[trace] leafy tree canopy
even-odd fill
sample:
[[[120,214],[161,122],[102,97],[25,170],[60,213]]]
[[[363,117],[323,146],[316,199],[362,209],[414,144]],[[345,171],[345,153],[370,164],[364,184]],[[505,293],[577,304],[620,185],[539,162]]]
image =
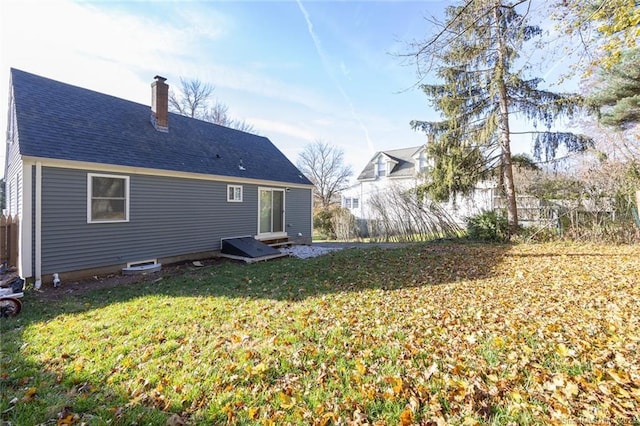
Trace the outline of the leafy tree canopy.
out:
[[[595,68],[610,68],[621,60],[625,51],[639,47],[638,42],[640,38],[640,2],[636,0],[561,0],[554,5],[555,15],[560,27],[569,35],[577,35],[591,58],[587,72],[589,73]]]

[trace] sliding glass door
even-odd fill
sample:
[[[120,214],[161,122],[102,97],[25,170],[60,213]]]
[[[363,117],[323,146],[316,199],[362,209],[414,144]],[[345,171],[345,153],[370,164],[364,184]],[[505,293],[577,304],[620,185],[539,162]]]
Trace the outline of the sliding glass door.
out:
[[[259,188],[259,225],[258,234],[279,233],[284,232],[284,214],[285,210],[284,205],[284,190],[267,188]]]

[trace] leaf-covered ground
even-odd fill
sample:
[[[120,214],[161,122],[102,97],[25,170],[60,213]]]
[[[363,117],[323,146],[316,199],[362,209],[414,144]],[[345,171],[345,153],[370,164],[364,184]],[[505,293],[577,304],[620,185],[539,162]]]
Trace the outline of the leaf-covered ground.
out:
[[[314,259],[290,259],[250,265],[227,262],[187,272],[181,277],[85,293],[47,301],[27,295],[24,310],[17,318],[2,320],[2,419],[16,425],[47,424],[310,424],[319,425],[342,424],[402,425],[419,424],[544,424],[640,423],[640,247],[557,244],[507,246],[445,243],[390,250],[372,249],[345,250]]]

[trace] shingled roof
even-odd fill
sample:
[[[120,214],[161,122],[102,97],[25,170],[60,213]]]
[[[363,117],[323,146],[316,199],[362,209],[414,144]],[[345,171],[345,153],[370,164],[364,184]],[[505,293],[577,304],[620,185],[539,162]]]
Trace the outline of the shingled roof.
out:
[[[11,77],[18,129],[20,154],[24,156],[114,165],[272,181],[294,184],[312,185],[309,181],[268,138],[183,116],[169,112],[169,132],[158,132],[150,121],[151,107],[53,80],[12,68]]]
[[[370,180],[376,178],[374,161],[381,154],[383,154],[396,163],[395,165],[388,175],[390,178],[411,177],[415,175],[415,161],[413,157],[423,146],[416,146],[414,147],[390,150],[377,152],[366,165],[356,180]]]

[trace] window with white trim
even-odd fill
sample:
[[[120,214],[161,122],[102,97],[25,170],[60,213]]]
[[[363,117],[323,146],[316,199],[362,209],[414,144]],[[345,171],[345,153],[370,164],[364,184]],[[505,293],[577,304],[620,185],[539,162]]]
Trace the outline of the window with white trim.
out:
[[[227,201],[230,202],[242,202],[243,200],[243,187],[240,185],[228,185],[227,188]]]
[[[88,223],[98,223],[125,222],[129,221],[129,177],[120,175],[93,174],[89,172],[87,186],[87,219]]]
[[[387,164],[383,157],[379,155],[376,165],[376,177],[382,177],[386,176],[387,172]]]
[[[418,172],[422,173],[426,171],[427,167],[427,158],[426,153],[425,151],[421,151],[419,155],[418,166]]]
[[[351,209],[355,209],[359,208],[359,198],[354,198],[346,197],[344,198],[343,199],[343,207],[346,208]]]

